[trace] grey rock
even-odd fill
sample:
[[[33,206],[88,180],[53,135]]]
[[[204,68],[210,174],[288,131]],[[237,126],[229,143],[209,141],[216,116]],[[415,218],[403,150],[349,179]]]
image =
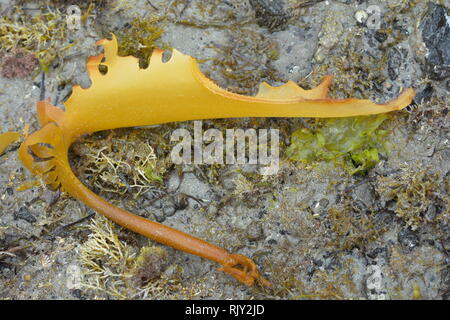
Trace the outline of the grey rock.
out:
[[[21,219],[26,221],[30,223],[33,223],[37,221],[36,219],[29,211],[26,207],[21,207],[14,215],[15,219]]]
[[[264,233],[261,224],[255,221],[253,221],[247,226],[246,235],[249,241],[256,241],[261,239],[264,237]]]
[[[433,94],[433,88],[430,84],[426,84],[423,89],[421,89],[417,90],[416,96],[414,98],[414,102],[418,104],[425,103],[429,101]]]
[[[407,51],[403,49],[399,49],[394,47],[390,50],[389,54],[388,69],[389,78],[392,80],[396,80],[399,74],[400,70],[401,67],[405,60],[407,53]]]
[[[175,214],[176,210],[176,208],[172,205],[166,205],[168,206],[164,206],[163,211],[164,216],[166,217],[173,216]]]
[[[320,269],[329,271],[336,270],[341,267],[341,263],[340,263],[339,259],[335,253],[327,251],[322,251],[324,252],[320,252],[313,260],[313,263]]]
[[[437,214],[437,209],[435,205],[430,205],[427,210],[425,214],[425,218],[429,221],[433,221],[435,218]]]
[[[233,177],[227,177],[221,180],[221,182],[223,187],[228,190],[235,190],[233,189],[237,186],[236,185],[235,181]]]
[[[156,221],[160,223],[164,222],[166,218],[166,216],[164,214],[163,210],[155,210],[153,211],[152,212],[153,216],[154,216]]]
[[[57,202],[60,196],[61,192],[58,190],[56,191],[46,190],[44,193],[43,197],[48,206],[51,206]]]
[[[209,217],[215,217],[218,213],[219,211],[217,205],[216,205],[213,203],[207,206],[207,213]]]
[[[417,234],[411,230],[407,228],[401,230],[398,234],[398,240],[401,245],[405,248],[408,249],[412,249],[416,247],[419,243],[419,238]]]
[[[395,214],[394,212],[386,210],[381,210],[383,211],[377,212],[375,217],[376,221],[382,225],[389,225],[393,221]]]
[[[154,204],[152,206],[157,209],[161,209],[162,207],[162,202],[159,200],[156,201],[152,203]]]
[[[432,79],[439,80],[444,79],[450,75],[450,21],[448,14],[448,10],[446,7],[432,3],[429,3],[428,11],[421,23],[421,28],[423,40],[428,50],[428,54],[426,56],[426,65],[424,66],[424,70]]]
[[[374,38],[380,43],[382,43],[387,40],[388,36],[387,33],[379,31],[376,31],[374,34]]]
[[[286,28],[289,16],[288,12],[284,8],[284,0],[250,0],[250,3],[254,9],[256,17],[256,21],[259,26],[268,28],[271,31],[278,31],[283,30]]]
[[[370,183],[364,183],[356,186],[352,191],[352,197],[354,198],[355,202],[355,206],[362,209],[359,211],[365,211],[368,207],[372,207],[374,205],[375,197],[375,191],[373,187]]]
[[[188,197],[186,195],[182,194],[177,194],[174,198],[174,209],[178,210],[182,210],[186,209],[189,205]]]

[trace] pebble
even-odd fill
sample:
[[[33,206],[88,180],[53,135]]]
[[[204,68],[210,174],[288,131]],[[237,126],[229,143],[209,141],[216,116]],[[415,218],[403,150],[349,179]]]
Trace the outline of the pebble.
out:
[[[37,221],[36,219],[29,211],[26,207],[21,207],[19,210],[19,211],[14,214],[15,219],[21,219],[26,221],[30,223],[33,223]]]
[[[407,228],[401,230],[398,234],[398,241],[401,245],[407,249],[412,249],[416,247],[419,243],[419,238],[417,234],[411,230]]]
[[[163,207],[163,213],[165,217],[173,216],[175,214],[176,210],[176,208],[172,205],[168,205]]]

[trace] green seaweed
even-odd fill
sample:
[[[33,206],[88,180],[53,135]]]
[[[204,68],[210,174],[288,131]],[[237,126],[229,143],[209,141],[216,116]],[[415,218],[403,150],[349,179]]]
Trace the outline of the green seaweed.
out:
[[[148,180],[149,180],[153,182],[157,181],[158,182],[163,183],[163,177],[159,174],[158,173],[155,166],[155,163],[151,163],[149,164],[148,164],[144,171],[144,173]]]
[[[317,130],[305,128],[300,129],[294,132],[291,137],[291,144],[286,150],[286,154],[289,160],[310,163],[314,161],[332,161],[341,165],[351,174],[361,173],[373,167],[379,160],[379,152],[384,150],[383,139],[388,132],[379,128],[387,118],[387,114],[370,116],[321,120],[319,122]]]

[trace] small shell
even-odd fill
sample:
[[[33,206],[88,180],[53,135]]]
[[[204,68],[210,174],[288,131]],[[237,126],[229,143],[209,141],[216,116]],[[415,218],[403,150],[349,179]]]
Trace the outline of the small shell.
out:
[[[364,10],[359,10],[357,11],[356,11],[354,16],[358,23],[363,24],[364,24],[368,17],[368,13]]]

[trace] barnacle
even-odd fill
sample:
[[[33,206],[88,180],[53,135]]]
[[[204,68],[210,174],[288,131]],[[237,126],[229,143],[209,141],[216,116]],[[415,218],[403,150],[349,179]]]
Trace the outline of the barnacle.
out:
[[[42,128],[27,137],[19,150],[21,160],[33,173],[39,175],[54,188],[60,188],[117,223],[161,243],[220,263],[223,271],[248,285],[258,282],[263,285],[270,285],[260,274],[253,260],[239,254],[232,254],[221,248],[159,223],[153,222],[112,205],[85,187],[71,170],[68,159],[68,148],[80,135],[97,131],[125,127],[140,126],[199,119],[249,117],[343,117],[383,113],[404,108],[411,102],[414,91],[408,88],[396,99],[382,105],[378,105],[368,100],[349,99],[339,100],[329,99],[327,93],[332,78],[327,76],[317,88],[304,90],[291,81],[279,87],[272,87],[263,82],[256,96],[244,96],[224,90],[203,75],[194,59],[175,50],[168,62],[162,63],[162,50],[153,50],[148,69],[139,69],[137,59],[133,57],[118,57],[117,52],[118,46],[115,36],[110,40],[102,40],[98,43],[104,47],[104,54],[90,58],[86,65],[92,81],[91,88],[74,87],[72,96],[65,103],[65,112],[46,101],[37,102],[38,118]],[[108,69],[104,75],[99,70],[100,64]]]

